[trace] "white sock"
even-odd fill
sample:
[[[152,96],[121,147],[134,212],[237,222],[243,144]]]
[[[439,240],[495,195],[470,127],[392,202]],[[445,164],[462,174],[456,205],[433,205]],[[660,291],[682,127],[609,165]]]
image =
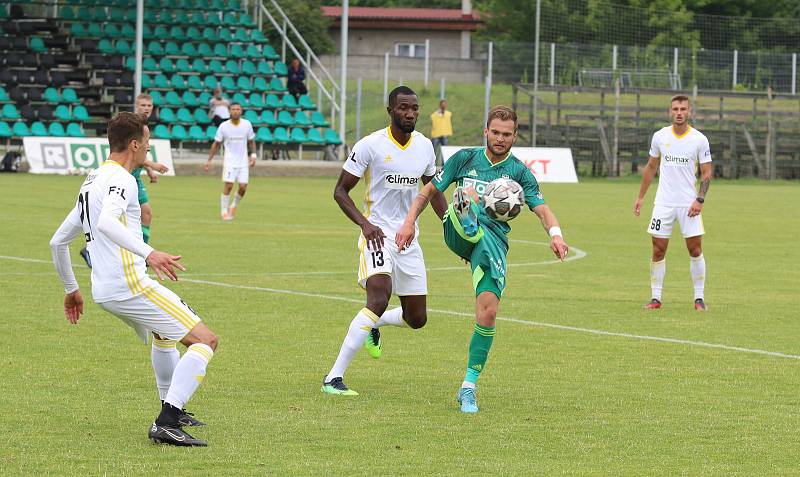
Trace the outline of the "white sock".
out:
[[[226,195],[222,194],[221,197],[221,211],[222,213],[226,213],[229,207],[230,199],[230,195]]]
[[[381,316],[374,326],[376,328],[383,326],[390,325],[388,326],[406,327],[408,326],[402,317],[403,313],[401,306],[393,309],[385,311]]]
[[[468,381],[463,381],[461,387],[462,388],[469,388],[474,389],[476,388],[476,384]]]
[[[170,387],[175,369],[180,359],[180,354],[176,347],[177,342],[172,340],[165,340],[153,338],[152,343],[151,358],[160,400],[164,401]]]
[[[374,325],[380,318],[367,308],[363,308],[352,320],[338,356],[326,379],[328,381],[336,377],[343,377],[344,373],[357,352],[363,345],[364,340]]]
[[[243,198],[243,196],[237,193],[234,198],[232,207],[236,209],[239,203]]]
[[[206,373],[206,368],[213,355],[213,350],[207,345],[199,343],[190,346],[178,363],[173,374],[171,385],[164,401],[179,409],[183,409],[197,389],[204,378]]]
[[[651,262],[650,267],[650,274],[651,282],[652,298],[656,299],[660,301],[662,296],[663,283],[666,271],[666,264],[665,259],[658,262]]]
[[[694,299],[704,299],[704,289],[706,273],[706,267],[703,253],[697,257],[690,257],[690,270],[694,288]]]

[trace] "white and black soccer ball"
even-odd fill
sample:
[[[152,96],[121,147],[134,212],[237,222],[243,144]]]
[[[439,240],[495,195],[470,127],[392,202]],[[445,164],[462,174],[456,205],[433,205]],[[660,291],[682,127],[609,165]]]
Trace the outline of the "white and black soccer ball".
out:
[[[505,178],[500,178],[493,181],[486,186],[482,200],[484,209],[487,215],[492,218],[499,221],[506,222],[511,220],[517,216],[521,212],[524,201],[524,193],[522,187],[515,181]]]

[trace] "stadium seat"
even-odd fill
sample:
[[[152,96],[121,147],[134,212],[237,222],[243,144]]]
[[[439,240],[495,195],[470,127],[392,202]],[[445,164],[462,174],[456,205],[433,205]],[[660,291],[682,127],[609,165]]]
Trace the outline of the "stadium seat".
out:
[[[189,73],[192,71],[191,65],[190,65],[188,60],[184,58],[181,58],[176,61],[174,65],[175,68],[174,72]]]
[[[236,75],[240,74],[241,72],[237,61],[236,61],[232,59],[225,62],[224,71],[231,74]],[[211,60],[214,61],[216,60]]]
[[[63,137],[67,135],[63,125],[58,122],[50,123],[48,130],[49,135],[57,137]]]
[[[54,114],[55,118],[61,121],[69,122],[74,118],[69,110],[68,106],[61,104],[56,107]]]
[[[91,119],[86,108],[82,105],[78,105],[73,109],[72,114],[74,119],[81,122],[86,122]]]
[[[234,41],[234,37],[229,28],[222,28],[219,32],[219,40],[222,42],[226,43],[230,43]]]
[[[196,96],[193,92],[187,90],[182,94],[181,98],[185,106],[191,107],[195,107],[199,105],[199,102]]]
[[[189,89],[194,90],[201,90],[203,89],[203,85],[201,80],[199,76],[197,75],[193,75],[188,77],[187,86]]]
[[[201,126],[197,125],[194,125],[190,127],[188,134],[190,140],[195,141],[205,141],[206,137],[205,136],[205,132]]]
[[[115,40],[114,50],[117,54],[122,55],[128,55],[133,52],[130,44],[127,40],[121,39]]]
[[[244,29],[238,28],[240,29],[236,29],[236,33],[234,37],[235,41],[245,43],[247,43],[251,41],[250,34],[248,29]]]
[[[250,94],[249,98],[249,102],[250,106],[259,110],[263,109],[266,105],[264,100],[261,94],[255,92]]]
[[[264,109],[261,114],[261,123],[273,127],[278,126],[278,123],[274,113],[272,110]]]
[[[258,47],[256,45],[250,44],[247,48],[245,53],[247,58],[257,59],[262,58],[262,54]],[[248,41],[250,40],[245,40]]]
[[[252,84],[250,78],[245,76],[240,76],[237,81],[236,84],[237,89],[241,90],[242,91],[249,91],[253,89]]]
[[[170,84],[174,89],[183,90],[187,88],[185,77],[176,73],[171,76],[170,80]]]
[[[238,20],[235,14],[234,13],[229,11],[225,13],[222,20],[222,24],[228,26],[234,26],[238,25]]]
[[[195,42],[199,41],[203,39],[202,35],[199,29],[195,26],[191,26],[187,28],[186,33],[186,39],[190,41],[195,41]]]
[[[207,89],[211,90],[215,89],[218,85],[219,83],[216,77],[212,76],[206,76],[204,79],[203,83]]]
[[[80,125],[77,123],[72,122],[67,125],[66,131],[66,135],[72,137],[86,137]]]
[[[192,71],[205,74],[209,71],[208,65],[206,63],[202,58],[196,58],[192,63]]]
[[[119,23],[125,23],[125,11],[120,8],[111,8],[109,12],[109,16],[111,21]]]
[[[174,111],[170,108],[160,108],[158,114],[159,120],[167,124],[171,124],[177,121]]]
[[[114,91],[114,102],[118,105],[131,105],[133,102],[132,91],[120,90]]]
[[[76,91],[72,88],[64,88],[62,92],[62,99],[65,103],[72,104],[76,104],[81,102],[77,95]]]
[[[229,54],[235,58],[240,59],[246,58],[247,54],[241,44],[231,44],[229,50]]]
[[[5,89],[1,84],[0,87],[0,102],[6,102],[10,100],[8,94]]]
[[[179,10],[175,12],[175,13],[173,18],[174,22],[179,24],[186,25],[193,24],[191,19],[188,14],[185,10]]]
[[[266,102],[266,106],[271,109],[280,109],[281,107],[281,102],[277,95],[273,93],[271,93],[267,95]]]
[[[209,15],[209,21],[206,20],[206,16],[203,12],[199,11],[195,11],[192,15],[190,19],[190,24],[196,25],[213,24],[213,20],[211,20],[212,14]]]
[[[181,123],[185,123],[190,124],[194,123],[194,117],[187,108],[180,108],[177,112],[177,121]]]
[[[136,34],[136,32],[135,27],[128,23],[127,23],[122,26],[120,33],[122,37],[130,39],[134,39]]]
[[[238,103],[244,108],[246,108],[250,106],[247,98],[244,93],[238,92],[234,94],[232,98],[232,102],[234,102]]]
[[[189,42],[187,42],[182,45],[181,49],[181,53],[186,56],[191,57],[195,57],[200,56],[193,43]]]
[[[154,72],[159,71],[163,71],[159,64],[157,64],[155,59],[151,57],[145,57],[142,62],[142,67],[143,71],[152,71]]]
[[[293,126],[295,123],[294,118],[290,112],[285,110],[282,110],[278,112],[277,122],[282,126]]]
[[[160,139],[165,139],[169,140],[171,137],[170,133],[166,125],[158,124],[153,130],[153,137]]]
[[[270,91],[270,86],[266,79],[260,76],[256,76],[254,80],[253,87],[252,85],[253,90],[263,93],[264,92]]]
[[[274,71],[271,65],[268,61],[260,60],[257,66],[257,70],[258,74],[266,76],[270,76],[274,75]]]
[[[68,7],[63,7],[59,8],[59,17],[63,20],[71,21],[76,19],[76,15],[74,10],[72,8]]]
[[[77,14],[77,18],[82,21],[89,22],[93,21],[92,13],[86,6],[82,6],[78,8]]]
[[[283,83],[279,77],[273,77],[270,82],[270,90],[273,91],[278,92],[282,92],[286,91],[286,87]],[[297,107],[296,102],[292,103],[294,104],[296,108]]]
[[[338,145],[343,144],[339,136],[334,129],[327,129],[324,134],[324,138],[326,143],[330,145]]]
[[[166,104],[166,101],[165,101],[163,96],[160,91],[148,91],[148,92],[151,96],[153,98],[153,102],[155,106],[162,106]]]
[[[204,57],[209,57],[214,56],[214,52],[211,47],[208,43],[203,42],[203,43],[198,44],[197,51],[199,56]]]
[[[215,139],[216,133],[218,128],[216,127],[218,126],[210,125],[206,130],[206,136],[207,140],[212,141],[216,140]]]
[[[253,29],[251,33],[251,41],[253,41],[259,43],[267,43],[268,41],[261,30],[257,29]]]
[[[172,73],[176,71],[175,65],[173,63],[168,57],[162,57],[158,64],[158,70],[164,73]],[[146,70],[148,68],[142,68]]]
[[[176,91],[168,91],[165,96],[165,100],[168,105],[173,106],[179,106],[177,107],[184,105],[180,97]]]
[[[214,26],[221,26],[222,24],[221,18],[219,13],[217,12],[219,11],[212,11],[207,15],[206,20],[206,24]]]
[[[311,120],[313,125],[317,127],[328,127],[329,124],[325,117],[322,113],[318,111],[314,111],[311,116]]]
[[[220,82],[220,85],[224,91],[232,91],[236,90],[236,84],[231,76],[223,76]]]
[[[174,40],[183,41],[187,39],[186,33],[183,28],[177,25],[173,25],[169,32],[169,38]]]
[[[202,34],[202,38],[207,41],[211,42],[215,42],[219,40],[219,36],[216,31],[216,29],[209,27],[205,27],[203,30]]]
[[[0,122],[0,138],[10,138],[14,135],[11,128],[8,123],[4,122]]]
[[[312,110],[316,109],[316,106],[311,99],[309,95],[305,94],[307,95],[301,95],[298,100],[298,103],[299,107],[305,110]]]
[[[204,108],[196,108],[193,115],[194,117],[194,121],[199,124],[206,125],[211,123],[211,118],[208,117],[208,109]]]
[[[307,141],[316,144],[325,144],[325,140],[322,136],[319,130],[313,128],[308,130],[307,135]]]
[[[218,57],[224,58],[228,57],[228,50],[226,45],[221,43],[216,43],[214,46],[213,52],[213,56]]]
[[[152,29],[149,24],[145,23],[143,26],[143,39],[148,40],[150,40],[154,38],[154,34]],[[132,22],[132,23],[136,21],[136,14],[135,9],[131,9],[133,10],[133,19],[128,21]]]
[[[12,130],[13,136],[16,137],[30,136],[31,132],[25,123],[21,122],[18,122],[13,125]]]
[[[116,50],[112,44],[108,39],[102,38],[98,44],[98,50],[102,53],[107,55],[114,54]]]
[[[217,59],[211,59],[208,64],[208,67],[210,71],[217,73],[221,73],[226,71],[221,61]]]
[[[164,49],[161,44],[161,43],[155,40],[153,40],[148,43],[147,50],[147,54],[155,56],[164,56]]]
[[[30,131],[31,135],[36,136],[48,136],[48,131],[45,125],[39,121],[35,121],[31,126]]]
[[[261,122],[260,115],[255,111],[251,109],[250,109],[246,111],[245,112],[243,116],[243,117],[249,121],[255,126],[261,124]]]
[[[257,131],[255,140],[258,142],[269,143],[273,142],[273,138],[272,134],[269,129],[265,127],[260,127]]]
[[[178,141],[185,141],[189,139],[188,133],[183,125],[177,124],[172,127],[171,134],[171,138]]]
[[[177,56],[181,55],[181,50],[177,43],[172,41],[168,41],[165,46],[164,49],[165,54],[172,56]]]
[[[282,101],[282,107],[286,108],[287,109],[298,109],[298,105],[293,95],[288,94],[284,94]]]
[[[169,81],[169,80],[166,76],[162,74],[159,74],[155,76],[154,82],[154,86],[155,88],[164,89],[170,89],[171,87]]]
[[[24,104],[19,107],[20,114],[25,120],[30,121],[35,121],[38,115],[36,109],[38,109],[29,104]],[[52,110],[49,118],[48,116],[47,119],[52,119]]]
[[[264,44],[262,47],[262,56],[267,59],[272,60],[276,60],[280,57],[272,46],[268,44]],[[283,76],[285,76],[287,72],[285,63],[279,62],[279,64],[283,65],[282,71],[284,71]],[[278,70],[278,64],[276,62],[275,67],[276,73]]]
[[[209,104],[212,97],[211,93],[207,91],[204,91],[199,94],[198,99],[201,105],[207,105]]]
[[[44,100],[50,103],[57,103],[61,102],[61,96],[58,91],[54,88],[51,87],[46,89],[43,96]]]
[[[158,22],[164,24],[181,23],[176,20],[172,10],[161,10],[157,15]]]
[[[242,74],[250,76],[254,76],[257,74],[257,70],[256,66],[253,62],[249,60],[242,61],[241,70]]]
[[[294,119],[296,126],[301,127],[310,127],[312,123],[308,116],[302,111],[296,111],[294,115]]]
[[[273,131],[274,142],[285,143],[291,142],[289,135],[284,127],[276,127]]]
[[[104,38],[115,39],[122,36],[119,29],[114,23],[110,23],[105,25],[103,29],[103,34]]]
[[[71,24],[70,31],[71,35],[77,38],[82,38],[87,37],[87,33],[85,27],[83,23],[76,22]]]
[[[141,85],[143,89],[148,89],[152,88],[154,83],[153,82],[152,76],[147,74],[143,74],[141,78]]]
[[[37,53],[41,53],[46,51],[48,49],[45,45],[43,40],[38,37],[34,36],[29,38],[29,46],[31,50]]]

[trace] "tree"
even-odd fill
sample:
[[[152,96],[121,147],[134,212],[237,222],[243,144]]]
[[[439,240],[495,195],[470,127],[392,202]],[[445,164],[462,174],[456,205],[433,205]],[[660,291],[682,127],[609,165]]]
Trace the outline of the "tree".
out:
[[[328,31],[331,21],[323,15],[320,0],[288,1],[278,1],[278,3],[303,37],[317,55],[333,52],[333,43]],[[266,20],[268,27],[266,34],[272,45],[279,46],[282,42],[280,33]],[[264,4],[280,24],[280,19],[270,2],[265,2]],[[294,54],[289,49],[286,54],[290,57]],[[297,42],[293,41],[296,47],[303,53]],[[293,38],[290,33],[289,38]]]

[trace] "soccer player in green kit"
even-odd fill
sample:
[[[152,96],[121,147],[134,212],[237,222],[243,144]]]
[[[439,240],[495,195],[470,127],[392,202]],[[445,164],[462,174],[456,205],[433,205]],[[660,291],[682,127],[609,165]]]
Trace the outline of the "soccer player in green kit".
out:
[[[410,209],[403,226],[397,233],[396,242],[401,250],[413,240],[415,221],[436,193],[445,191],[453,182],[457,182],[453,200],[443,221],[445,242],[452,251],[470,263],[476,298],[476,322],[469,347],[466,375],[458,394],[462,413],[478,413],[475,391],[477,380],[485,365],[495,332],[495,323],[501,296],[505,287],[506,259],[510,227],[507,223],[491,219],[478,204],[486,186],[495,179],[507,178],[518,182],[524,190],[525,202],[538,217],[551,238],[550,248],[559,259],[564,260],[568,250],[556,217],[545,203],[537,182],[529,168],[509,152],[517,136],[517,116],[513,110],[504,106],[495,106],[489,113],[484,134],[487,140],[487,148],[462,149],[450,158],[434,179],[421,190]]]

